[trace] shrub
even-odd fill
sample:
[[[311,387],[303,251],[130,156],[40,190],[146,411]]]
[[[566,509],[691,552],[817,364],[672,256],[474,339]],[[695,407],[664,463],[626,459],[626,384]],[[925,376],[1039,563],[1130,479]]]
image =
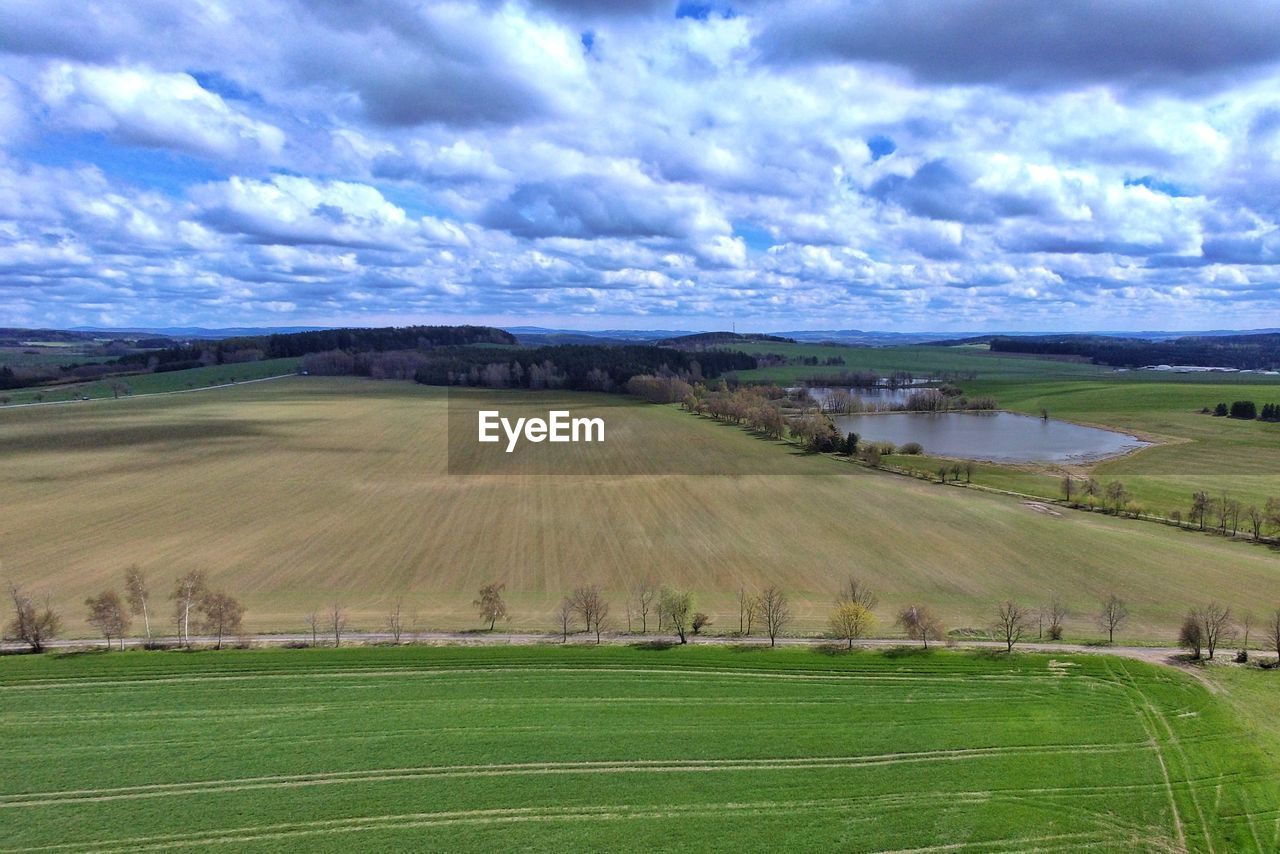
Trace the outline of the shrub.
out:
[[[919,455],[923,453],[923,448],[920,443],[914,442],[908,442],[899,448],[899,453],[906,455]]]
[[[1253,401],[1244,400],[1240,401],[1234,401],[1231,405],[1228,416],[1234,419],[1253,420],[1257,418],[1257,408]]]

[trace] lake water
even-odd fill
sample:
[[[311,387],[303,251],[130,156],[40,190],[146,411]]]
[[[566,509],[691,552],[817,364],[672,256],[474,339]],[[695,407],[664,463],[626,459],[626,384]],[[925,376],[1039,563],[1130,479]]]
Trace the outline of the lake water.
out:
[[[917,441],[927,454],[1002,462],[1084,462],[1125,453],[1149,445],[1133,436],[1117,432],[1006,412],[896,413],[836,416],[832,419],[843,432],[856,432],[863,440],[893,442],[896,446]]]

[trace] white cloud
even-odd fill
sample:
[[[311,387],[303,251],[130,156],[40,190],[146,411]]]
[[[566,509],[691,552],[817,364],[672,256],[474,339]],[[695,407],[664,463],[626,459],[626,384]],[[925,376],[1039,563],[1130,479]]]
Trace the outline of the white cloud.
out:
[[[735,15],[677,20],[670,2],[569,0],[324,3],[276,0],[240,6],[139,1],[122,6],[14,0],[0,15],[0,256],[10,265],[0,296],[29,322],[70,323],[93,314],[136,323],[336,322],[474,316],[541,321],[703,325],[729,314],[773,328],[820,325],[969,327],[1157,325],[1177,316],[1246,325],[1280,309],[1280,82],[1270,46],[1242,33],[1240,9],[1206,25],[1220,42],[1189,46],[1169,41],[1082,65],[1104,47],[1095,37],[1036,56],[1022,47],[969,68],[895,43],[856,45],[798,1],[738,4]],[[932,10],[928,31],[945,41],[962,32],[971,12],[910,0],[906,11]],[[1043,41],[1037,14],[987,35],[1006,42],[1020,32]],[[889,5],[876,0],[837,15],[875,22]],[[1061,9],[1066,30],[1079,31],[1090,16],[1072,2]],[[816,63],[793,36],[818,32]],[[1055,55],[1071,72],[1045,81]],[[1161,31],[1186,28],[1182,12]],[[158,157],[156,148],[200,157]]]
[[[106,133],[126,143],[150,147],[165,148],[224,158],[279,155],[286,137],[278,127],[251,118],[233,109],[222,97],[203,88],[191,75],[183,73],[158,73],[145,68],[100,68],[63,63],[47,70],[40,84],[40,95],[58,124],[73,129]]]

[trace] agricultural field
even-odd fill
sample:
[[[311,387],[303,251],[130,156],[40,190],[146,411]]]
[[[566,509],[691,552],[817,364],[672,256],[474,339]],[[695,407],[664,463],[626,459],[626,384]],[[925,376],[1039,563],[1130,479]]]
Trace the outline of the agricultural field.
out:
[[[84,364],[104,361],[112,357],[102,355],[88,355],[84,353],[85,348],[73,345],[60,345],[43,344],[38,347],[0,347],[0,367],[53,367],[65,365],[72,362]]]
[[[1185,674],[1112,657],[711,648],[570,647],[376,648],[11,657],[0,660],[0,796],[5,852],[60,850],[130,851],[220,847],[239,851],[452,850],[604,850],[645,846],[662,850],[914,850],[936,845],[952,850],[1273,851],[1280,837],[1278,770],[1223,701]]]
[[[1193,491],[1203,490],[1220,497],[1224,491],[1244,505],[1264,506],[1268,497],[1280,496],[1280,424],[1219,418],[1200,413],[1203,408],[1248,398],[1258,403],[1280,403],[1280,380],[1253,374],[1172,374],[1114,369],[1076,362],[998,354],[971,347],[856,348],[814,345],[769,345],[788,356],[842,357],[845,366],[787,366],[740,373],[744,380],[796,381],[801,377],[843,371],[874,370],[886,375],[896,371],[974,375],[958,381],[970,396],[990,395],[1002,409],[1036,415],[1046,408],[1051,417],[1135,434],[1157,444],[1138,453],[1088,466],[1071,466],[1074,474],[1121,481],[1147,510],[1164,516],[1176,508],[1185,514]],[[975,482],[1052,498],[1059,497],[1062,467],[993,465],[980,465]],[[939,460],[896,457],[888,462],[929,472],[937,471]]]
[[[844,365],[779,365],[737,372],[736,376],[743,382],[797,383],[806,378],[845,371],[875,371],[887,376],[896,372],[908,372],[920,377],[934,375],[975,373],[983,379],[1015,380],[1055,378],[1094,378],[1112,373],[1112,369],[1075,361],[1062,361],[991,352],[977,347],[948,347],[919,345],[895,347],[855,347],[839,345],[793,344],[774,342],[746,342],[739,348],[754,355],[775,354],[790,358],[844,359]]]
[[[131,393],[135,395],[177,392],[288,374],[296,371],[301,361],[295,357],[209,366],[178,371],[121,376],[118,380],[128,386]],[[93,381],[13,390],[0,393],[6,405],[42,402],[78,401],[86,397],[92,399],[113,399],[119,395],[109,381]]]
[[[865,469],[681,411],[618,396],[566,393],[470,392],[469,406],[488,399],[528,411],[562,407],[622,424],[585,471],[557,475],[516,460],[508,473],[450,473],[447,391],[406,382],[296,377],[197,393],[0,410],[0,576],[51,596],[72,635],[86,636],[83,599],[108,587],[120,588],[124,568],[135,563],[152,578],[165,631],[173,630],[165,596],[179,574],[196,568],[245,601],[250,631],[300,631],[309,613],[338,602],[351,613],[351,629],[379,630],[397,597],[422,629],[477,629],[472,600],[483,583],[505,583],[513,630],[550,631],[559,599],[579,584],[600,583],[612,602],[611,627],[625,632],[627,590],[642,580],[688,589],[713,620],[710,632],[737,631],[736,590],[778,584],[792,596],[795,633],[824,632],[834,594],[848,574],[858,574],[881,595],[879,634],[893,634],[893,610],[915,601],[935,606],[951,628],[986,629],[995,603],[1008,596],[1033,605],[1055,595],[1069,603],[1068,640],[1097,638],[1097,602],[1114,592],[1128,600],[1133,613],[1116,640],[1168,644],[1184,611],[1210,592],[1229,606],[1271,608],[1280,559],[1267,548],[1137,521],[1034,507],[1013,498],[951,488]]]

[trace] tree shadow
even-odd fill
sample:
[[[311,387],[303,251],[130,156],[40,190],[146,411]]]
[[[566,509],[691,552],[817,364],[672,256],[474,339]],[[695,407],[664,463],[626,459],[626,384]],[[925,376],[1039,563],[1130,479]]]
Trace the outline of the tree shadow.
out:
[[[651,640],[628,644],[631,648],[639,651],[658,652],[666,651],[682,645],[676,642],[664,640]]]
[[[883,652],[884,657],[889,659],[922,658],[930,656],[934,653],[936,647],[925,648],[921,646],[905,645],[886,648]]]
[[[847,644],[833,643],[825,643],[813,646],[812,651],[817,654],[829,657],[836,657],[841,656],[855,652],[857,648],[850,648]]]
[[[54,657],[60,660],[84,657],[93,657],[105,655],[110,652],[119,650],[110,649],[103,647],[92,647],[54,652]]]
[[[765,643],[754,643],[750,644],[734,644],[729,647],[732,653],[738,654],[766,652],[774,648]]]

